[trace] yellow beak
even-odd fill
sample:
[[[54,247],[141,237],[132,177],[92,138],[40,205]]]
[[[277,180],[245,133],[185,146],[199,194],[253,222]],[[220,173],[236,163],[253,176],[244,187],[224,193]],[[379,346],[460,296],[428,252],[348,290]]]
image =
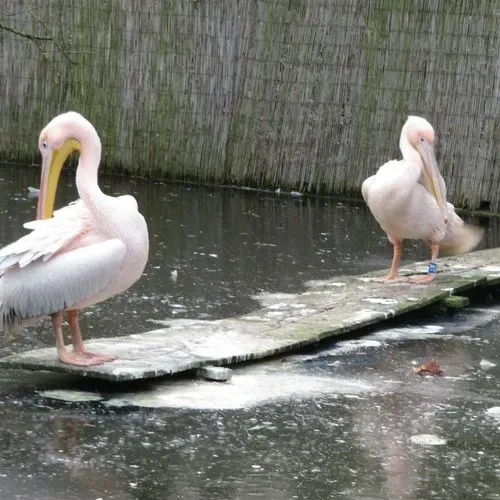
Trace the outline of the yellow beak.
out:
[[[58,183],[61,171],[66,160],[74,151],[81,151],[81,147],[80,142],[75,139],[69,139],[59,148],[51,151],[43,158],[40,185],[40,190],[37,208],[37,219],[46,219],[52,217]]]
[[[423,168],[422,172],[423,176],[423,183],[426,188],[435,198],[442,214],[444,221],[447,222],[448,218],[447,212],[446,189],[440,173],[435,155],[433,146],[424,140],[424,141],[418,143],[417,148],[423,162]]]

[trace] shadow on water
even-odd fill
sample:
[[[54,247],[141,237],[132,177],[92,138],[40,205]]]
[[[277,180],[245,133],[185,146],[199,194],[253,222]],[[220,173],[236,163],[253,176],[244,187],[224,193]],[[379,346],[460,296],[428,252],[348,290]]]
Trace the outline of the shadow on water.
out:
[[[481,414],[498,399],[496,379],[476,369],[480,360],[497,352],[495,300],[486,312],[462,313],[460,317],[437,319],[427,316],[406,327],[435,332],[435,337],[403,333],[401,337],[373,332],[364,343],[346,340],[297,356],[242,368],[230,384],[195,383],[194,390],[215,392],[209,410],[192,407],[182,377],[166,381],[165,407],[107,406],[101,401],[81,403],[58,402],[38,395],[37,390],[75,388],[111,398],[111,387],[52,374],[5,371],[0,384],[0,498],[45,499],[267,498],[271,499],[374,498],[456,498],[464,490],[469,498],[498,498],[500,469],[497,427]],[[391,247],[363,204],[326,198],[295,197],[218,188],[157,184],[104,177],[100,184],[107,194],[134,194],[149,225],[152,250],[144,278],[125,294],[83,312],[82,323],[87,338],[136,333],[156,327],[154,321],[172,317],[214,319],[245,313],[259,307],[253,297],[260,292],[299,292],[306,281],[347,274],[357,274],[390,266]],[[0,168],[0,241],[3,245],[24,234],[21,224],[33,217],[36,201],[27,196],[27,186],[38,186],[38,169]],[[0,347],[0,354],[55,344],[49,322],[28,329],[10,345]],[[448,376],[437,379],[415,378],[410,369],[414,360],[420,362],[429,356],[438,356]],[[408,440],[415,434],[445,435],[447,443],[440,447],[419,447]],[[498,218],[481,219],[488,226],[483,248],[499,245]],[[73,177],[65,176],[58,198],[59,205],[76,198]],[[408,242],[407,260],[428,259],[425,245]],[[114,396],[133,389],[156,388],[153,383],[121,387]],[[278,395],[283,374],[292,380]],[[240,408],[223,405],[241,396]],[[271,388],[278,388],[278,394],[270,398]],[[176,407],[168,401],[182,402]]]

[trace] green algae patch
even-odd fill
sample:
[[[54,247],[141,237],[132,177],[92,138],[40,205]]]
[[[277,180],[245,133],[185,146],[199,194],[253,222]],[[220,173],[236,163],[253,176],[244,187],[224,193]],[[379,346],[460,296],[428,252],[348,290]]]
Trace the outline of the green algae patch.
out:
[[[445,298],[442,302],[443,305],[448,308],[453,309],[461,309],[466,307],[470,304],[470,300],[468,297],[464,296],[454,295],[455,296],[450,296]]]

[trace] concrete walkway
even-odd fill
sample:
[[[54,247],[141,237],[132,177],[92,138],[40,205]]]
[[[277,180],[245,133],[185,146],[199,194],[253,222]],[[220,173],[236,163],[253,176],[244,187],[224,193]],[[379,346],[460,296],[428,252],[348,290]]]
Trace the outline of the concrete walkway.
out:
[[[117,360],[100,366],[85,368],[64,365],[57,360],[55,348],[38,349],[0,359],[0,367],[34,370],[49,370],[114,381],[126,381],[165,376],[211,364],[224,365],[265,358],[281,353],[295,351],[324,339],[359,330],[363,327],[383,322],[391,318],[441,301],[451,295],[465,295],[474,288],[495,286],[500,283],[500,247],[465,255],[439,259],[439,273],[434,281],[425,285],[416,285],[407,281],[406,276],[427,271],[427,262],[406,266],[400,270],[403,277],[395,283],[381,284],[374,280],[386,272],[371,273],[361,276],[338,277],[333,279],[308,283],[308,290],[300,294],[274,294],[261,296],[262,308],[244,316],[213,321],[178,319],[164,322],[162,328],[134,335],[86,341],[87,349],[117,355]]]

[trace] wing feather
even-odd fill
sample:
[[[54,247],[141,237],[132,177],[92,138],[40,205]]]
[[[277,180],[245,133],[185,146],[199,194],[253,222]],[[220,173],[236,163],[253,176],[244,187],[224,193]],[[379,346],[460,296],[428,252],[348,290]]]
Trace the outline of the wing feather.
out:
[[[91,224],[91,214],[80,199],[63,208],[54,212],[54,216],[50,219],[36,220],[24,224],[25,228],[33,230],[18,240],[0,249],[0,276],[13,266],[25,267],[39,259],[48,260],[72,241],[86,232]]]
[[[46,262],[39,260],[24,267],[14,267],[0,278],[0,327],[9,327],[24,320],[52,314],[67,309],[103,292],[110,284],[121,266],[126,253],[126,246],[119,239],[112,239],[59,254]]]

